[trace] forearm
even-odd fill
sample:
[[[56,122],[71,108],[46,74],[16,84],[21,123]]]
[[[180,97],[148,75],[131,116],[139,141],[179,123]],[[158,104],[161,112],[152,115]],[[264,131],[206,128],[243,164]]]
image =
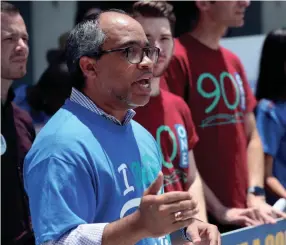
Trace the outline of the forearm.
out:
[[[194,181],[191,185],[188,190],[191,194],[198,202],[199,213],[196,216],[195,214],[195,218],[197,218],[205,222],[207,222],[206,206],[204,194],[201,177],[200,176],[198,172],[197,171],[196,176]]]
[[[105,227],[102,238],[102,245],[113,245],[116,240],[116,245],[133,245],[135,244],[146,236],[143,231],[138,222],[139,216],[139,212],[141,212],[137,210],[136,212],[117,221],[109,224]]]
[[[264,185],[264,155],[261,142],[259,137],[257,133],[254,134],[249,141],[247,149],[247,155],[248,169],[249,183],[249,187],[254,186],[258,186],[263,187]]]
[[[43,245],[88,245],[92,244],[97,245],[105,245],[114,244],[114,240],[119,245],[133,245],[143,238],[142,230],[141,230],[135,225],[136,221],[136,213],[135,213],[117,221],[111,223],[97,224],[83,224],[78,226],[74,229],[63,235],[59,240],[55,241],[49,241],[42,244]]]
[[[223,210],[227,208],[222,204],[212,191],[203,180],[202,180],[204,195],[205,193],[205,197],[207,209],[214,217],[218,219],[219,215],[223,212]]]
[[[265,182],[269,190],[280,198],[286,198],[286,189],[284,187],[277,178],[273,176],[268,176],[270,177],[266,177],[266,181]]]

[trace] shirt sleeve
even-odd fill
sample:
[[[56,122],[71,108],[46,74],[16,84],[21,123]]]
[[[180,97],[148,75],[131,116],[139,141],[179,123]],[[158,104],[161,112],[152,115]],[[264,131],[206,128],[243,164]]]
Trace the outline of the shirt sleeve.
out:
[[[96,184],[92,181],[91,174],[88,170],[84,168],[81,159],[76,159],[76,163],[69,162],[57,157],[52,156],[38,162],[33,159],[25,160],[24,172],[25,188],[28,194],[33,227],[37,244],[41,244],[48,241],[56,241],[66,233],[80,225],[90,223],[95,223],[96,217]]]
[[[108,223],[102,223],[98,224],[86,224],[80,225],[76,228],[62,236],[59,240],[55,241],[50,241],[42,243],[42,245],[101,245],[102,243],[102,237],[104,229],[107,224]]]
[[[244,110],[246,113],[253,112],[253,111],[256,106],[257,102],[255,97],[250,87],[250,85],[247,79],[247,77],[243,66],[239,58],[237,58],[239,74],[241,78],[244,92],[241,91],[241,93],[245,93],[241,95],[241,99],[246,101],[243,102],[242,100],[241,104],[246,104],[242,106]],[[239,77],[236,79],[240,79]]]
[[[285,133],[285,129],[282,124],[277,117],[275,112],[274,105],[270,105],[272,104],[265,100],[261,100],[257,108],[256,114],[257,128],[263,144],[263,148],[264,152],[272,156],[273,157],[275,157],[279,148],[280,144],[282,138]]]

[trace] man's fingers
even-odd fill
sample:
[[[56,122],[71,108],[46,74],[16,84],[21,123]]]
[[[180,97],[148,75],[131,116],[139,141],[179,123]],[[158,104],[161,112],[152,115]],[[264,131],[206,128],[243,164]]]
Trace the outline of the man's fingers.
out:
[[[250,218],[246,216],[242,216],[237,219],[239,225],[246,226],[255,226],[260,224],[261,223],[257,221]]]
[[[268,214],[266,213],[261,213],[261,215],[262,219],[263,217],[264,223],[269,224],[275,224],[276,222],[277,221]]]
[[[217,245],[221,243],[222,242],[218,243],[218,242],[220,238],[220,234],[219,236],[216,232],[213,237],[210,237],[210,240],[209,245]]]
[[[186,200],[182,201],[169,204],[162,205],[161,208],[163,210],[168,210],[169,213],[174,213],[179,211],[190,210],[196,209],[197,207],[198,206],[196,201],[189,200]]]
[[[258,209],[256,208],[250,208],[252,209],[248,209],[250,210],[246,212],[248,213],[246,213],[248,217],[252,218],[251,219],[256,221],[258,225],[259,224],[263,224],[264,222],[264,220],[261,215]]]
[[[192,218],[199,212],[198,208],[197,208],[190,210],[180,211],[180,218],[178,221],[175,217],[176,213],[174,213],[170,214],[171,218],[172,220],[173,218],[174,223],[180,221],[188,220]]]
[[[194,244],[197,244],[201,242],[201,238],[199,234],[198,226],[196,225],[190,225],[189,227],[188,225],[187,232],[186,230],[188,236],[189,236]]]
[[[172,191],[174,192],[169,192],[158,196],[158,200],[157,198],[159,204],[168,204],[182,201],[187,200],[192,200],[192,196],[188,192],[184,191]]]
[[[272,212],[276,217],[277,218],[282,218],[286,219],[286,213],[273,209]]]
[[[218,241],[217,245],[221,245],[221,235],[219,231],[218,233]]]

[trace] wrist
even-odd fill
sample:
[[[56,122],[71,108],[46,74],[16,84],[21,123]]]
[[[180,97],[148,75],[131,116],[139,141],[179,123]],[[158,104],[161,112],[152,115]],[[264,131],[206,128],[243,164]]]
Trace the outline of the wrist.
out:
[[[139,240],[149,237],[150,235],[146,229],[145,230],[144,223],[141,219],[141,215],[140,210],[136,210],[135,212],[130,215],[129,214],[130,220],[130,226],[131,234],[139,238]]]
[[[140,215],[138,209],[137,211],[123,218],[108,224],[105,228],[103,233],[102,240],[102,244],[114,244],[115,239],[116,240],[118,245],[119,244],[131,244],[135,244],[141,240],[147,237],[147,235],[143,228],[144,224],[140,224]]]
[[[225,215],[226,212],[228,208],[223,205],[219,205],[219,206],[215,208],[213,213],[212,214],[215,218],[218,221],[222,220]]]
[[[266,198],[265,200],[265,196],[257,196],[251,193],[248,193],[247,196],[247,207],[255,207],[257,204],[257,202],[265,202]]]

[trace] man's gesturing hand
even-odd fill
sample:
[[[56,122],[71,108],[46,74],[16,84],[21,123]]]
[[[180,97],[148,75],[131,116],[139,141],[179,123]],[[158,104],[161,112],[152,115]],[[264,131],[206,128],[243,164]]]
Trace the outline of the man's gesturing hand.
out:
[[[192,222],[191,218],[198,213],[197,202],[192,199],[191,195],[187,192],[181,192],[177,191],[159,195],[157,194],[161,188],[163,184],[163,175],[161,171],[157,178],[145,192],[140,205],[139,210],[139,221],[140,225],[143,229],[148,237],[157,237],[165,235],[184,227],[188,226]]]

